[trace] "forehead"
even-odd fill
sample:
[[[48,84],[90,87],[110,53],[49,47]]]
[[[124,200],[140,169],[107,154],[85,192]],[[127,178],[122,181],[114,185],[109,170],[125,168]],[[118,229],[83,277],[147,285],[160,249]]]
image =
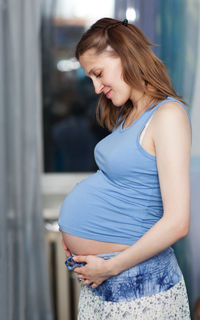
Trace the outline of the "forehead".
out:
[[[84,52],[79,58],[80,63],[83,64],[91,62],[89,61],[94,61],[98,59],[104,55],[106,54],[101,53],[103,54],[97,54],[95,50],[96,49],[91,48],[93,49],[90,49]]]
[[[100,68],[104,66],[108,63],[112,63],[110,62],[116,60],[120,58],[115,55],[114,56],[114,51],[112,50],[107,49],[101,53],[97,53],[95,49],[93,47],[85,52],[80,56],[79,61],[81,65],[87,74],[93,68],[98,67]]]

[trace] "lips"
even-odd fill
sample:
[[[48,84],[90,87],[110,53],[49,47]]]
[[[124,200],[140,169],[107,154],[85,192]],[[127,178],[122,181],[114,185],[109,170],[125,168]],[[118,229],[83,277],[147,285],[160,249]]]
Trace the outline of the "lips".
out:
[[[109,98],[112,90],[111,89],[105,93],[106,97]]]

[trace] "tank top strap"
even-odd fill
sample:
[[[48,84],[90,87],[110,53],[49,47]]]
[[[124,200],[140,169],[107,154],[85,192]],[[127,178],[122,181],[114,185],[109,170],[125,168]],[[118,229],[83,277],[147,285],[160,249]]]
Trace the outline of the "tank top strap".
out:
[[[156,102],[152,104],[145,110],[144,115],[145,116],[141,117],[140,125],[138,125],[142,128],[148,123],[150,119],[158,108],[165,103],[169,101],[168,97],[167,99],[164,100],[160,102],[152,108],[152,107]]]
[[[156,105],[156,106],[151,109],[152,105],[145,111],[145,116],[141,119],[139,131],[140,129],[140,133],[141,131],[147,124],[150,120],[157,109],[167,102],[172,101],[174,101],[180,103],[184,108],[187,113],[190,122],[191,134],[191,142],[192,140],[192,127],[191,118],[188,110],[186,106],[180,101],[176,99],[171,97],[168,97],[164,100],[163,100]]]

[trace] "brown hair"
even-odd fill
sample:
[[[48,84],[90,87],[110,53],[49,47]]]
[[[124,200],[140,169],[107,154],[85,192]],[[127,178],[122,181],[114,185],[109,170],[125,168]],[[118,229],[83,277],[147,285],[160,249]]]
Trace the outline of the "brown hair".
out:
[[[132,24],[124,25],[121,21],[110,18],[102,18],[95,23],[85,32],[77,45],[75,54],[77,59],[79,60],[80,56],[88,50],[94,48],[97,54],[103,53],[109,45],[112,48],[114,53],[121,58],[121,60],[123,71],[123,80],[129,85],[137,89],[142,91],[149,96],[155,101],[163,100],[170,96],[184,103],[174,90],[170,81],[166,68],[159,58],[155,55],[149,47],[154,46],[136,26]],[[116,108],[113,104],[111,100],[107,99],[103,93],[99,100],[96,112],[98,122],[103,126],[111,130],[114,126],[118,126],[128,115],[134,106],[129,99],[121,108]],[[153,108],[156,104],[154,102]]]

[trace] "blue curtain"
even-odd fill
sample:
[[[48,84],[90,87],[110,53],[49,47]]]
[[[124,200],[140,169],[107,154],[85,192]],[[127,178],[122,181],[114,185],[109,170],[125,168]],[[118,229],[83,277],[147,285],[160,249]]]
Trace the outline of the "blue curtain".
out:
[[[167,1],[161,1],[160,8],[160,41],[161,45],[160,56],[162,60],[169,69],[169,74],[176,91],[179,95],[183,95],[183,86],[184,72],[185,58],[186,44],[185,37],[187,25],[186,24],[186,0],[171,0]]]
[[[10,0],[0,1],[0,123],[0,179],[1,183],[0,194],[0,303],[0,319],[5,320],[52,320],[47,268],[45,259],[44,238],[44,228],[43,224],[40,187],[41,165],[41,129],[40,79],[40,0],[20,0],[16,1]]]

